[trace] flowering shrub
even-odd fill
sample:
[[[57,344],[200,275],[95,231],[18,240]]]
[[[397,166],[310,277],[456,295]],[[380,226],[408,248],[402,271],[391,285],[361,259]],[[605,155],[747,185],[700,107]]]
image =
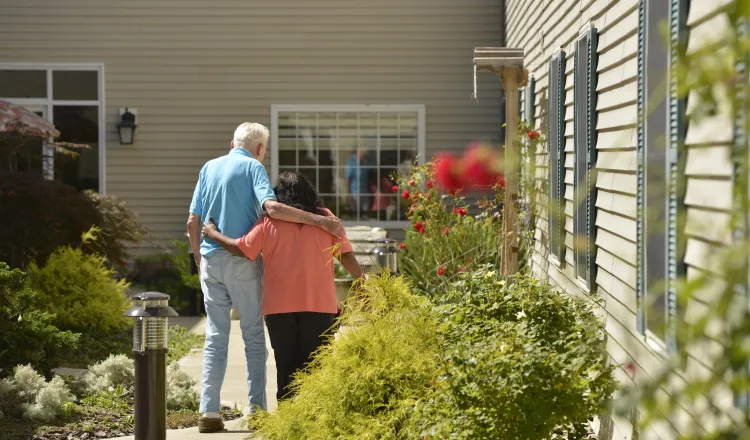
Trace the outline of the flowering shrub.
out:
[[[469,215],[469,206],[459,190],[453,195],[438,188],[445,188],[445,183],[435,185],[445,164],[442,160],[415,168],[410,175],[399,180],[399,186],[408,189],[410,197],[409,216],[411,225],[406,234],[405,242],[400,245],[402,251],[400,265],[403,272],[408,275],[417,289],[432,295],[437,293],[458,274],[486,264],[499,265],[501,253],[502,235],[502,222],[498,207],[503,197],[502,186],[494,185],[492,194],[476,203],[477,215]],[[483,173],[479,173],[478,181],[490,181]]]

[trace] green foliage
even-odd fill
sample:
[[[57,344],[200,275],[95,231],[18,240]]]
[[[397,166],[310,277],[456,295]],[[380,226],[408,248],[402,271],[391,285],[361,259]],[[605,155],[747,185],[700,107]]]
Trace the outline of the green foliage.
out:
[[[168,339],[168,344],[167,363],[169,364],[179,360],[188,354],[194,349],[202,347],[206,337],[190,332],[187,328],[180,326],[172,326],[169,328]]]
[[[43,310],[56,315],[55,322],[62,329],[101,334],[124,328],[128,325],[128,320],[122,315],[126,309],[127,300],[125,294],[128,285],[126,281],[113,279],[114,272],[106,265],[104,257],[93,254],[85,254],[81,248],[61,247],[51,254],[44,266],[39,266],[35,263],[30,264],[29,269],[30,286],[39,292],[39,304]],[[92,228],[88,233],[96,236],[97,230]],[[84,245],[90,241],[84,235]]]
[[[133,360],[124,355],[113,355],[102,361],[89,367],[88,373],[83,378],[88,394],[96,394],[109,389],[119,386],[127,388],[132,388],[135,380],[134,371],[134,364]]]
[[[155,260],[164,264],[165,267],[142,282],[148,290],[159,291],[170,295],[170,304],[178,313],[183,314],[190,312],[189,308],[191,296],[200,295],[201,289],[199,275],[191,273],[191,260],[189,244],[186,240],[172,240],[172,250],[153,257],[142,258],[140,262],[144,263],[150,260]]]
[[[25,286],[27,279],[26,274],[17,269],[11,270],[7,264],[0,262],[0,377],[10,372],[13,367],[20,364],[29,364],[47,374],[54,368],[59,366],[58,361],[68,352],[76,348],[79,336],[69,331],[60,331],[54,324],[56,316],[41,310],[41,300],[37,292]]]
[[[94,249],[105,257],[109,263],[118,268],[125,269],[130,255],[127,249],[127,244],[140,242],[144,238],[150,237],[150,233],[147,228],[139,224],[136,213],[128,207],[126,203],[116,197],[108,195],[102,195],[93,191],[86,191],[85,196],[89,198],[98,213],[99,220],[97,224],[101,230],[100,238],[94,243]]]
[[[193,388],[197,381],[180,369],[178,363],[174,362],[169,365],[167,373],[167,409],[172,410],[190,410],[197,411],[199,406],[199,396]]]
[[[0,419],[4,416],[19,417],[30,420],[47,422],[53,420],[64,412],[64,404],[71,401],[73,397],[68,387],[62,378],[56,377],[49,382],[29,365],[16,367],[13,376],[0,381]]]
[[[588,420],[605,410],[614,387],[611,368],[607,366],[603,355],[605,347],[603,326],[583,300],[558,294],[549,285],[522,275],[512,277],[507,283],[496,278],[493,272],[482,271],[462,277],[442,299],[443,305],[438,307],[443,345],[441,351],[439,390],[417,407],[416,423],[421,429],[420,434],[442,439],[473,439],[522,438],[549,439],[554,433],[568,438],[585,438],[588,434]]]
[[[82,234],[92,226],[99,223],[97,210],[86,196],[78,192],[72,187],[56,181],[48,181],[29,173],[16,173],[0,172],[0,216],[3,220],[3,238],[0,242],[0,261],[5,261],[12,267],[25,268],[30,261],[36,261],[41,264],[60,246],[77,246]]]
[[[429,163],[413,169],[410,175],[399,179],[399,185],[410,191],[410,200],[409,219],[412,226],[407,229],[405,242],[406,248],[402,253],[399,264],[400,268],[411,280],[417,290],[431,294],[436,294],[447,288],[450,281],[460,274],[488,264],[499,267],[502,243],[502,221],[498,210],[503,198],[503,191],[499,188],[488,198],[481,199],[477,204],[480,212],[476,215],[461,215],[470,209],[465,198],[459,194],[455,195],[444,194],[437,190],[437,186],[433,181],[433,164]],[[430,188],[427,182],[432,182]]]
[[[334,342],[320,350],[311,369],[297,377],[298,394],[293,400],[282,402],[275,414],[261,414],[251,420],[258,429],[258,436],[268,440],[285,439],[350,439],[354,440],[407,438],[407,425],[415,404],[436,379],[437,323],[429,305],[424,299],[412,295],[405,280],[385,274],[371,277],[365,282],[357,298],[348,302],[341,322],[345,328]]]

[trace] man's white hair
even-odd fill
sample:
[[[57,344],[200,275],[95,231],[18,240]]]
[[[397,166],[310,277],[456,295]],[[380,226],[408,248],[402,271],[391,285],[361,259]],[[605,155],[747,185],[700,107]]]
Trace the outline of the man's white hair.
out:
[[[234,133],[233,142],[236,147],[248,147],[252,148],[262,143],[267,144],[270,134],[269,129],[263,125],[258,123],[244,122],[238,126]]]

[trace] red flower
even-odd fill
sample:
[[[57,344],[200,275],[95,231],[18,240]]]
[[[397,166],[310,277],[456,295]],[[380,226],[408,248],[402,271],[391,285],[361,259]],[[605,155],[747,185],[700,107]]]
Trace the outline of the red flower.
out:
[[[538,140],[540,138],[541,134],[537,131],[532,130],[527,133],[527,135],[528,139],[532,141]]]
[[[445,272],[445,269],[442,267],[441,267],[437,269],[437,275],[439,276],[443,276]]]
[[[450,191],[454,191],[463,187],[463,183],[461,177],[460,165],[459,161],[455,156],[447,155],[441,155],[435,160],[434,169],[434,177],[437,182],[439,187]]]
[[[459,267],[457,270],[458,273],[462,273],[464,272],[464,268],[463,267]]]
[[[415,230],[416,230],[421,234],[423,234],[425,231],[425,225],[423,222],[419,221],[416,221],[414,225]]]
[[[399,244],[399,248],[402,250],[406,250],[406,246],[405,243],[402,242]]]
[[[489,166],[496,162],[496,155],[486,147],[472,146],[467,152],[464,159],[465,163],[465,173],[469,181],[473,186],[486,187],[494,185],[497,180],[497,173]]]
[[[397,192],[399,191],[399,187],[396,185],[395,184],[392,188],[393,192]]]
[[[455,196],[457,194],[457,190],[453,190],[453,189],[449,191],[450,195]]]
[[[450,232],[450,228],[446,227],[447,228],[444,228],[442,232],[444,236],[445,235],[448,235]]]
[[[416,182],[413,180],[409,180],[408,183],[409,186],[414,186]]]
[[[426,182],[426,186],[429,188],[433,188],[433,182],[430,180],[429,180]]]
[[[430,193],[428,193],[427,198],[427,200],[432,200],[432,194]]]
[[[461,207],[455,210],[457,214],[461,216],[462,217],[467,215],[467,211],[465,208]]]
[[[471,263],[473,261],[472,258],[473,257],[467,256],[466,261],[467,263]]]
[[[404,192],[403,190],[402,196],[404,200],[409,200],[410,196],[410,195],[409,191],[405,190]]]

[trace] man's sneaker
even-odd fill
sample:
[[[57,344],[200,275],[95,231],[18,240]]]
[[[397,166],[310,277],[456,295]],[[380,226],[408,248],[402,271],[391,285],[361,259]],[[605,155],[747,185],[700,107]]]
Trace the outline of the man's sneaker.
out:
[[[200,433],[212,433],[222,431],[224,428],[224,424],[221,418],[216,418],[200,417],[198,424],[198,429]]]

